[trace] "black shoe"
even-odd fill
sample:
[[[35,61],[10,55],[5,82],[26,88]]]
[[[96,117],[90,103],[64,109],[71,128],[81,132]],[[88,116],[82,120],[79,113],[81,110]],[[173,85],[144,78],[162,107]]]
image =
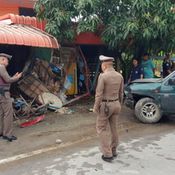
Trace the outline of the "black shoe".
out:
[[[113,157],[115,158],[119,155],[117,153],[113,153]]]
[[[1,137],[4,135],[0,134],[0,138]]]
[[[116,147],[113,147],[112,150],[113,157],[116,158],[118,155],[116,149]]]
[[[11,135],[12,140],[17,140],[17,137],[12,135],[12,137]]]
[[[8,141],[11,142],[14,140],[17,140],[17,137],[13,136],[9,137],[7,136],[3,136],[3,139]]]
[[[107,162],[112,162],[113,158],[114,157],[106,157],[103,155],[102,154],[102,159]]]
[[[3,139],[8,141],[11,142],[14,140],[10,137],[4,136],[3,135]]]

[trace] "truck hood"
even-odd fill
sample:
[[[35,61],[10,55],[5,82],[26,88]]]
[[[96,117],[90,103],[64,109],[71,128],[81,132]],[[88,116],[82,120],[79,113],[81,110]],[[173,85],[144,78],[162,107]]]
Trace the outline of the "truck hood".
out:
[[[161,85],[162,79],[139,79],[141,80],[136,80],[132,82],[127,86],[126,85],[125,92],[127,95],[127,92],[139,94],[146,93],[146,94],[151,93],[149,92],[159,88]]]
[[[147,79],[138,79],[134,81],[133,81],[129,84],[138,83],[151,83],[162,82],[163,79],[161,78],[151,78]]]

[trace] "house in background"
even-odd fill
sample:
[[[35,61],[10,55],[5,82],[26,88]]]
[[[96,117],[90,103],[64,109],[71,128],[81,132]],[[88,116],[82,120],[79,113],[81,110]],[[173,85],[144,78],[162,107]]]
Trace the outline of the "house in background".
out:
[[[34,3],[37,1],[35,0],[0,0],[0,16],[4,15],[8,13],[10,13],[18,15],[31,16],[35,16],[35,13],[33,9]]]

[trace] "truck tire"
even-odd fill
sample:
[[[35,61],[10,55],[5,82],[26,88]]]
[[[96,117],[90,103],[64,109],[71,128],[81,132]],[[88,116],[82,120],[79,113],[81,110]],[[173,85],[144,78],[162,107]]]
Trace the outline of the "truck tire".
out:
[[[159,107],[156,103],[155,100],[154,100],[150,98],[143,98],[141,99],[136,103],[135,108],[135,115],[138,120],[144,123],[154,123],[158,122],[161,118],[162,117]]]

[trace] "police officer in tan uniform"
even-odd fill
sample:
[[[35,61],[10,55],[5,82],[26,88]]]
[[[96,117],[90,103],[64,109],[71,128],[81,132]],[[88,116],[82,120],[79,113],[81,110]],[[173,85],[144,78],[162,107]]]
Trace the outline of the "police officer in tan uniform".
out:
[[[18,80],[22,75],[22,73],[16,73],[14,76],[10,77],[6,69],[9,63],[9,58],[10,60],[12,56],[9,55],[4,53],[0,53],[0,137],[1,137],[5,140],[12,142],[12,141],[17,139],[18,138],[12,135],[13,125],[13,114],[12,99],[10,96],[10,91],[9,93],[10,88],[10,84]]]
[[[114,159],[112,158],[117,156],[118,137],[117,128],[116,124],[117,126],[118,115],[121,109],[121,104],[123,100],[123,78],[121,74],[115,71],[113,67],[113,63],[114,59],[113,57],[108,57],[101,55],[99,58],[102,63],[101,62],[101,67],[103,72],[99,75],[97,87],[96,89],[95,102],[93,110],[97,115],[96,127],[98,135],[99,135],[101,151],[103,152],[102,159],[105,161],[110,162]]]

